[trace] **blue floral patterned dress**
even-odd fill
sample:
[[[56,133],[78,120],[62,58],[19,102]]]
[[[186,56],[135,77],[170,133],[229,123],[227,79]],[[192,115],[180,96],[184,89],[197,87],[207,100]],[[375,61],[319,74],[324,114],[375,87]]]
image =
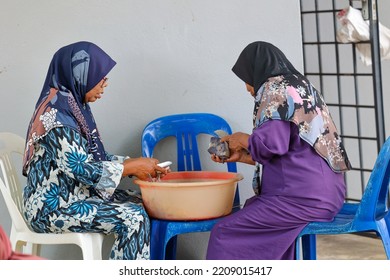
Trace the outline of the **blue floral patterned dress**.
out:
[[[88,141],[77,131],[66,126],[51,129],[48,134],[36,143],[34,155],[30,162],[27,172],[27,185],[24,191],[24,216],[35,232],[101,232],[106,234],[115,233],[115,241],[109,259],[149,259],[150,226],[148,217],[144,209],[139,195],[134,192],[117,189],[122,175],[124,157],[106,155],[107,161],[95,161],[88,151]]]

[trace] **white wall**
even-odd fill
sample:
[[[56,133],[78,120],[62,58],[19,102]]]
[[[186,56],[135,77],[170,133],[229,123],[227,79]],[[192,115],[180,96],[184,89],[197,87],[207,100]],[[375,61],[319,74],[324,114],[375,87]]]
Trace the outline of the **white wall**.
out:
[[[45,77],[48,65],[54,52],[64,45],[81,40],[92,41],[109,53],[118,63],[109,76],[109,85],[102,100],[91,105],[107,149],[112,153],[129,155],[133,157],[140,156],[140,135],[144,125],[154,118],[163,115],[186,112],[211,112],[222,116],[230,123],[234,131],[250,132],[253,102],[244,85],[230,70],[242,49],[249,43],[256,40],[267,40],[280,47],[297,67],[302,70],[301,38],[299,0],[212,0],[117,0],[113,1],[97,0],[76,1],[38,0],[33,1],[13,0],[0,0],[0,98],[0,131],[9,131],[25,136],[27,126]],[[178,257],[184,259],[204,259],[208,233],[186,235],[180,237]],[[62,246],[46,246],[42,252],[45,257],[59,259],[80,259],[80,253],[75,246],[73,252],[64,252]],[[252,168],[239,165],[239,170],[246,178],[240,185],[243,200],[252,194],[250,186]],[[4,205],[0,199],[0,223],[9,233],[10,221]],[[171,158],[160,158],[165,161]]]

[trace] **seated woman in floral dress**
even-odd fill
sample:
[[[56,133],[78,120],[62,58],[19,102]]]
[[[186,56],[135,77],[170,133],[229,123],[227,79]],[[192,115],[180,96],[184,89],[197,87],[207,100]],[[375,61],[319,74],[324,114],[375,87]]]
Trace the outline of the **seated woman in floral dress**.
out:
[[[91,42],[79,42],[60,48],[52,58],[43,88],[38,100],[27,132],[26,147],[24,159],[23,173],[27,178],[27,184],[24,190],[24,215],[33,230],[40,233],[51,232],[98,232],[107,234],[115,233],[115,240],[109,259],[149,259],[150,229],[149,220],[139,195],[129,190],[117,189],[122,177],[133,176],[146,180],[151,176],[155,177],[158,172],[166,174],[167,170],[158,166],[158,160],[151,158],[133,158],[111,155],[106,152],[92,113],[89,103],[100,99],[108,84],[106,76],[117,63],[101,49]]]

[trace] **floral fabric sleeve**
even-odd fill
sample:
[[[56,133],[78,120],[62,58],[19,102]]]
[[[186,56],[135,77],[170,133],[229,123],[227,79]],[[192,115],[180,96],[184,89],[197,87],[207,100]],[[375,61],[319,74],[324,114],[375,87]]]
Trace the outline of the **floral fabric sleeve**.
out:
[[[91,154],[88,154],[87,141],[76,131],[67,127],[57,127],[59,128],[52,129],[40,144],[44,146],[45,152],[52,154],[51,158],[55,160],[59,169],[69,177],[85,185],[92,186],[99,194],[102,198],[110,200],[115,190],[119,184],[122,177],[123,165],[118,162],[106,161],[96,162]]]

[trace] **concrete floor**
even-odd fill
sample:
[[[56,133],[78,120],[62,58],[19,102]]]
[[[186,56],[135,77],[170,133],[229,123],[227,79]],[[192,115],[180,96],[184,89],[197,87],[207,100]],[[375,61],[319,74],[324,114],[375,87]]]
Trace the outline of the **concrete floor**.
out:
[[[320,260],[387,260],[383,247],[382,242],[380,238],[370,237],[353,234],[341,234],[339,235],[317,235],[317,259]]]

